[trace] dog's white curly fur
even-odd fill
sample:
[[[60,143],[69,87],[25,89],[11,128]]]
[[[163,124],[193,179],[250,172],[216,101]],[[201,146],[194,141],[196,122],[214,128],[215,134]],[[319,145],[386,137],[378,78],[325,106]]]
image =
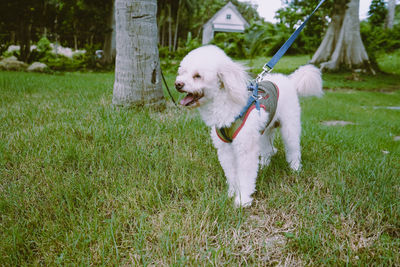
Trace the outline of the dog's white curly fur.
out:
[[[273,144],[275,132],[275,122],[279,122],[286,152],[286,159],[293,171],[299,171],[301,167],[300,137],[301,133],[300,108],[298,96],[323,96],[321,74],[318,68],[311,65],[302,66],[289,76],[278,74],[268,74],[264,79],[274,82],[279,88],[279,99],[275,116],[266,130],[261,134],[269,117],[269,113],[261,109],[261,111],[253,110],[248,117],[246,123],[232,143],[226,143],[220,140],[216,134],[215,127],[222,127],[229,126],[245,105],[248,97],[247,85],[249,78],[244,66],[233,61],[218,47],[209,45],[198,48],[187,54],[180,64],[175,85],[179,91],[188,93],[189,100],[180,102],[185,105],[198,108],[201,116],[205,123],[211,127],[211,137],[214,145],[217,149],[219,161],[225,173],[229,189],[228,193],[230,197],[235,197],[234,201],[236,206],[249,206],[252,202],[252,195],[255,191],[256,180],[259,166],[267,166],[270,162],[271,157],[277,151]]]

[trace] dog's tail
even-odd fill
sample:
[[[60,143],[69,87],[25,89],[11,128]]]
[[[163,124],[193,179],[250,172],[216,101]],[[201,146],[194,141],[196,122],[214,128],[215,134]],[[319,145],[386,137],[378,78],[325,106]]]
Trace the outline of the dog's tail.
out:
[[[312,65],[306,65],[299,68],[288,77],[292,80],[295,86],[299,96],[313,96],[322,97],[323,93],[322,88],[322,82],[321,73],[319,69]]]

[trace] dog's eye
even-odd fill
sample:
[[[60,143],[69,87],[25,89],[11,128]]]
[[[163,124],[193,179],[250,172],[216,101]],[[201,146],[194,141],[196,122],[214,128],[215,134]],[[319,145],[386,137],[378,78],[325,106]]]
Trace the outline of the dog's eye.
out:
[[[194,74],[193,77],[194,79],[198,79],[201,78],[200,74],[198,73]]]

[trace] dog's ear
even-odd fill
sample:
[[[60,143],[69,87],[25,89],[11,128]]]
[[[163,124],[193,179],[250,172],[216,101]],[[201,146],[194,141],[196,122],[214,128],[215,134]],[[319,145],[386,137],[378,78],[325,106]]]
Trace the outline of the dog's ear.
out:
[[[228,64],[224,64],[222,68],[218,72],[218,77],[220,81],[222,90],[226,90],[234,102],[238,103],[242,103],[242,102],[247,100],[247,89],[246,89],[248,78],[247,72],[245,70],[244,66],[231,60]]]

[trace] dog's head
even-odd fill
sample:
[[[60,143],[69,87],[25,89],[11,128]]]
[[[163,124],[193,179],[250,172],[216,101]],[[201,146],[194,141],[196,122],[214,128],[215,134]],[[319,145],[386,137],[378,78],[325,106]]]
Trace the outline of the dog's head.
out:
[[[182,61],[178,70],[178,75],[176,78],[175,86],[178,91],[187,94],[180,102],[181,105],[194,108],[202,105],[226,93],[233,102],[241,103],[247,99],[246,83],[248,78],[243,66],[234,62],[218,47],[209,45],[198,48],[190,52]]]

